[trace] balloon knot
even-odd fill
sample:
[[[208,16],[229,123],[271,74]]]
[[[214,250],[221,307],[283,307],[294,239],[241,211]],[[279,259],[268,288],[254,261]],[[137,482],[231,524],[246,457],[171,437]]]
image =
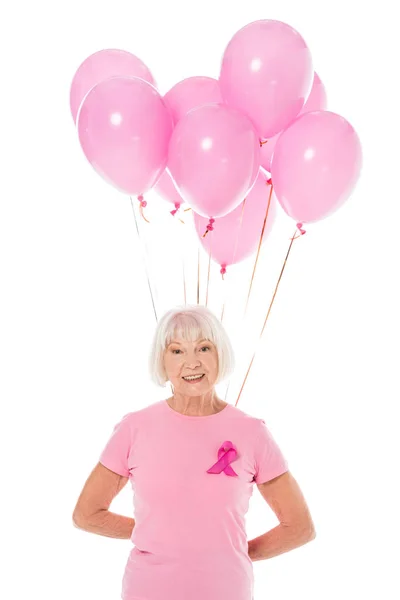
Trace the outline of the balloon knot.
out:
[[[178,211],[180,207],[180,203],[178,202],[174,203],[175,209],[171,211],[170,212],[173,217]]]
[[[226,272],[226,266],[224,265],[222,265],[220,272],[223,276]]]
[[[147,206],[147,201],[145,201],[143,195],[139,195],[138,197],[138,201],[140,202],[141,207],[143,207],[143,208]]]
[[[204,238],[207,234],[209,231],[213,231],[214,229],[213,224],[215,221],[215,219],[211,218],[210,217],[209,222],[206,227],[206,230],[202,237]]]
[[[296,225],[299,230],[300,234],[303,235],[307,232],[303,229],[302,230],[303,224],[304,223],[297,223],[297,225]]]
[[[272,185],[272,178],[269,178],[266,183],[268,185]]]

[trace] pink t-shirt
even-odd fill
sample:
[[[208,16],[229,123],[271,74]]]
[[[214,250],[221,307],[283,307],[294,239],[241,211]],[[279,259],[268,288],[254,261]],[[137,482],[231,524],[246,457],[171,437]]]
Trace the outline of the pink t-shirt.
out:
[[[111,470],[130,479],[133,491],[135,525],[130,539],[134,545],[127,560],[122,584],[121,599],[126,600],[253,600],[253,564],[248,555],[248,542],[245,529],[245,518],[254,483],[260,484],[288,471],[288,464],[263,419],[253,417],[229,403],[220,413],[206,416],[191,416],[183,415],[171,408],[165,399],[126,415],[117,424],[99,459],[102,464]]]

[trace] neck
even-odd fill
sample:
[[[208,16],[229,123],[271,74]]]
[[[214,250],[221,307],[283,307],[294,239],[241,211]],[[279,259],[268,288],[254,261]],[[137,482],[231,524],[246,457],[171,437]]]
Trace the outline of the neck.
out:
[[[183,414],[194,416],[206,416],[218,412],[224,408],[227,403],[218,398],[213,388],[211,391],[206,394],[199,396],[188,396],[175,391],[172,396],[167,400],[168,404],[175,410]]]

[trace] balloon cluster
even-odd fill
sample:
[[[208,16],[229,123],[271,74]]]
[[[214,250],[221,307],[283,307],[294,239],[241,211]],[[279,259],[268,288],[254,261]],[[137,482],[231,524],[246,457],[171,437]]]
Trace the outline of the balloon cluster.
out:
[[[84,154],[100,176],[122,192],[138,198],[142,208],[146,203],[143,196],[152,188],[175,207],[170,212],[174,216],[185,201],[193,210],[196,231],[202,244],[226,272],[226,266],[244,259],[257,248],[263,220],[263,241],[267,237],[274,220],[276,199],[304,234],[302,225],[323,219],[339,208],[353,191],[361,170],[362,154],[359,138],[350,123],[340,115],[326,110],[325,87],[314,70],[310,51],[301,35],[289,25],[275,20],[260,20],[249,24],[235,33],[224,53],[218,80],[208,77],[191,77],[178,83],[162,97],[148,68],[136,56],[121,50],[103,50],[88,57],[80,66],[73,79],[70,92],[70,106]],[[266,228],[264,216],[268,212]]]

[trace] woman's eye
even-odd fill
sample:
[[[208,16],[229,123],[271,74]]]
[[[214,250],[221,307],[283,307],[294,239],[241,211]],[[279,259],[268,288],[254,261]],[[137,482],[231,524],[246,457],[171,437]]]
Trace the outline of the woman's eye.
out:
[[[180,352],[180,350],[179,349],[175,349],[173,350],[172,351],[173,354]]]
[[[212,349],[208,346],[204,346],[200,349],[204,349],[204,348],[209,350]]]

